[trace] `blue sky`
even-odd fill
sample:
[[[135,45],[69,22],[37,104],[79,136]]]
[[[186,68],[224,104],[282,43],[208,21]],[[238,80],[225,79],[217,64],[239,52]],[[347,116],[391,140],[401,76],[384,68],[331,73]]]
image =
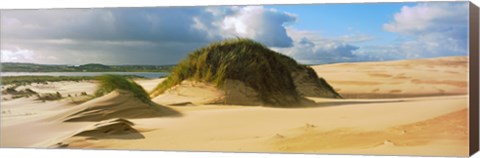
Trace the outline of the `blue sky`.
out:
[[[364,31],[367,33],[373,33],[373,34],[381,32],[381,25],[386,22],[390,21],[392,19],[392,15],[399,11],[402,6],[414,6],[416,3],[360,3],[358,4],[333,4],[311,5],[279,5],[267,6],[268,8],[272,8],[287,12],[293,13],[299,17],[298,21],[294,24],[295,28],[309,30],[320,30],[327,33],[332,33],[332,35],[338,35],[351,33],[350,32],[349,28],[353,28]]]
[[[379,40],[373,40],[369,42],[378,42],[379,44],[386,41],[395,39],[397,35],[394,33],[383,31],[382,25],[392,19],[392,15],[400,11],[403,6],[415,6],[416,3],[361,3],[357,4],[351,4],[347,5],[343,4],[304,5],[286,5],[268,6],[268,7],[296,14],[299,18],[297,22],[293,26],[294,28],[304,30],[317,30],[323,34],[323,35],[332,37],[360,33],[367,34],[381,39]]]
[[[468,2],[428,2],[424,3],[379,3],[345,4],[287,5],[245,6],[187,7],[129,8],[24,10],[1,10],[1,43],[2,62],[27,62],[47,64],[83,64],[88,63],[119,64],[140,64],[151,65],[174,64],[183,58],[191,51],[214,41],[235,37],[244,37],[256,40],[276,51],[286,54],[304,64],[317,64],[345,62],[396,60],[467,55],[468,30]]]

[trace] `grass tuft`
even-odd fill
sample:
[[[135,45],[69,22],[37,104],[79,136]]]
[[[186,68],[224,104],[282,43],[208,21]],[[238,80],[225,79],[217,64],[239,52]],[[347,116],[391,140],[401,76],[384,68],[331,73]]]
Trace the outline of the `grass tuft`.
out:
[[[128,91],[134,94],[135,97],[148,104],[152,104],[152,103],[148,94],[142,87],[130,79],[117,75],[114,75],[108,74],[106,75],[99,76],[96,78],[98,82],[99,80],[99,85],[95,93],[96,98],[97,97],[102,96],[111,92],[117,89],[124,90]]]

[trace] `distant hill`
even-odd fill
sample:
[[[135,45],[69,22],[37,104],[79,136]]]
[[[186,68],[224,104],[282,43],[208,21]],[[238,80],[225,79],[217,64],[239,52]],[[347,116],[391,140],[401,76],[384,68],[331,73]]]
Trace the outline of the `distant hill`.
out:
[[[4,72],[169,72],[175,65],[106,65],[93,63],[75,66],[69,65],[48,65],[44,64],[24,63],[15,63],[7,62],[5,63],[1,63],[1,71]]]
[[[82,65],[78,66],[79,69],[86,70],[94,70],[92,71],[100,70],[104,70],[113,69],[112,67],[100,64],[84,64],[86,65]]]

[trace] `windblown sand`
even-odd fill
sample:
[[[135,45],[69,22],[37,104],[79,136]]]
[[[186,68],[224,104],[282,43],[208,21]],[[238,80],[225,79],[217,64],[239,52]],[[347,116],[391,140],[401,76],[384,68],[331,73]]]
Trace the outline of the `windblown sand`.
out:
[[[357,154],[464,156],[468,155],[468,132],[467,57],[449,57],[423,60],[337,64],[314,66],[314,70],[348,99],[307,98],[316,102],[316,105],[300,108],[275,108],[252,106],[222,105],[203,105],[203,101],[219,96],[215,90],[204,87],[182,85],[180,90],[164,94],[154,99],[157,104],[179,111],[180,115],[154,115],[144,118],[132,117],[128,111],[125,116],[118,112],[118,98],[119,94],[112,94],[82,103],[75,103],[68,99],[43,102],[30,98],[9,99],[1,101],[1,147],[91,148],[160,150],[273,152]],[[84,91],[91,95],[94,91],[95,81],[87,81],[71,84],[62,82],[50,83],[46,86],[32,85],[26,86],[36,91],[68,93],[73,95]],[[99,115],[103,112],[114,115],[103,120],[84,120],[72,122],[65,122],[65,118],[71,118],[72,114],[82,114],[77,116]],[[147,90],[152,89],[164,79],[147,80],[135,80]],[[89,107],[100,105],[110,105],[110,111],[84,111]],[[132,96],[122,95],[123,103],[138,104]]]

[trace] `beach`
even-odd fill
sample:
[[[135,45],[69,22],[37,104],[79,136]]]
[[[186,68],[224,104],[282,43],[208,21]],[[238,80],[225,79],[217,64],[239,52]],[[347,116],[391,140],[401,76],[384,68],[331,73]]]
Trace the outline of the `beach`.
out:
[[[170,115],[142,118],[133,113],[115,112],[116,119],[81,121],[68,121],[83,111],[97,105],[112,105],[123,104],[134,105],[139,104],[134,98],[121,92],[89,100],[82,100],[82,91],[88,95],[93,94],[96,88],[96,81],[62,81],[45,84],[33,84],[17,87],[18,90],[27,88],[39,93],[60,93],[67,98],[50,101],[40,101],[33,97],[11,98],[7,95],[2,95],[1,110],[1,147],[66,148],[99,149],[201,151],[244,152],[315,153],[342,154],[450,156],[468,156],[468,57],[445,57],[440,58],[395,61],[342,63],[312,66],[316,73],[327,81],[338,92],[344,97],[340,99],[313,97],[305,98],[315,103],[304,107],[289,108],[212,104],[204,101],[220,96],[206,85],[183,85],[182,91],[164,93],[152,99],[155,103],[177,111],[179,115]],[[133,80],[147,91],[153,90],[158,83],[163,82],[164,78],[157,79],[137,79]],[[95,113],[108,112],[100,110]]]

